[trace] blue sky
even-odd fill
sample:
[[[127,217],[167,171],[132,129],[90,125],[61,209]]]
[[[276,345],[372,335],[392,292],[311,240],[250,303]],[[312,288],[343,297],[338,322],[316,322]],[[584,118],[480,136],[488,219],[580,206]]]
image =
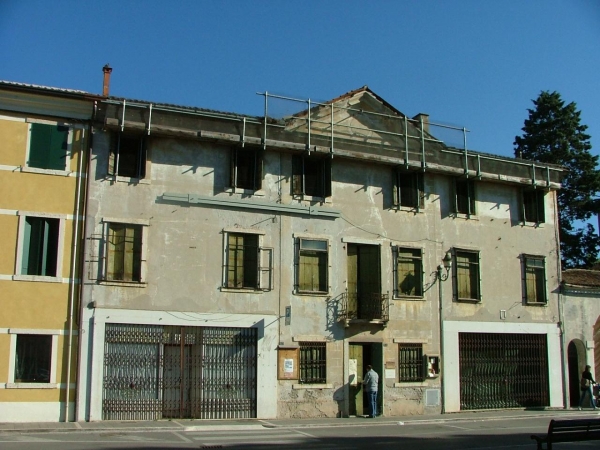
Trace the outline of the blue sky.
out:
[[[0,0],[0,79],[102,93],[102,65],[112,65],[111,95],[144,100],[259,115],[263,112],[263,98],[255,94],[266,91],[299,98],[324,101],[366,85],[405,114],[429,113],[431,121],[469,128],[468,148],[512,157],[514,136],[520,133],[532,100],[543,90],[558,91],[566,102],[575,101],[592,138],[593,154],[600,154],[600,0],[410,1],[392,0],[218,1],[136,1]]]

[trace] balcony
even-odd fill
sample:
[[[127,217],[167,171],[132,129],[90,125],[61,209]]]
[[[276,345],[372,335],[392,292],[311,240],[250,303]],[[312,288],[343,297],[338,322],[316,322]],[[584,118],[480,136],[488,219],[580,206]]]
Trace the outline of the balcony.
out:
[[[370,323],[386,325],[389,320],[389,294],[375,293],[365,293],[363,294],[346,292],[342,294],[340,301],[340,311],[338,317],[339,321],[346,327],[353,323]]]

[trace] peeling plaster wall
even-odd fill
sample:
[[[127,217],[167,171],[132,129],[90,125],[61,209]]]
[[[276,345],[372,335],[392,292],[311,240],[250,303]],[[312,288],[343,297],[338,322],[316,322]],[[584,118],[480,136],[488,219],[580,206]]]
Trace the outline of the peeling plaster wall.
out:
[[[94,301],[97,308],[106,308],[243,315],[252,314],[279,317],[279,341],[266,350],[276,354],[278,346],[295,346],[307,336],[327,341],[327,386],[315,388],[294,386],[297,381],[278,381],[259,395],[270,395],[276,391],[277,417],[285,418],[345,416],[348,412],[348,342],[376,342],[382,344],[382,365],[390,365],[390,371],[382,374],[384,415],[439,413],[440,405],[425,407],[424,394],[427,389],[440,390],[440,377],[417,383],[397,383],[398,343],[421,342],[426,354],[440,354],[438,286],[435,274],[443,256],[452,247],[480,250],[482,303],[466,304],[452,302],[451,278],[443,284],[445,321],[499,322],[499,310],[507,310],[507,320],[519,323],[558,322],[555,288],[558,283],[553,191],[546,195],[546,224],[540,227],[522,226],[518,221],[519,189],[508,184],[477,183],[477,215],[469,220],[451,215],[451,177],[425,172],[425,207],[419,212],[393,209],[392,166],[333,158],[332,197],[322,202],[295,199],[291,195],[291,153],[265,152],[263,188],[254,195],[229,190],[229,147],[211,142],[151,137],[146,180],[116,180],[106,177],[109,134],[95,131],[88,206],[87,257],[84,304]],[[380,246],[381,292],[390,294],[390,319],[386,326],[375,324],[345,327],[336,317],[336,300],[347,288],[347,243],[355,241]],[[98,235],[106,218],[145,220],[148,224],[146,285],[137,288],[113,286],[97,282],[93,275],[99,271]],[[253,230],[260,233],[261,246],[273,248],[273,291],[250,292],[222,289],[225,229]],[[329,295],[299,295],[295,293],[296,261],[295,236],[318,236],[329,240]],[[201,195],[225,199],[237,198],[286,205],[302,203],[343,212],[339,219],[276,212],[163,202],[160,197],[166,192]],[[423,251],[425,293],[422,299],[393,298],[393,245],[416,247]],[[519,256],[522,252],[545,256],[549,302],[547,307],[523,307],[522,302],[521,269]],[[285,308],[291,306],[291,325],[284,324]]]

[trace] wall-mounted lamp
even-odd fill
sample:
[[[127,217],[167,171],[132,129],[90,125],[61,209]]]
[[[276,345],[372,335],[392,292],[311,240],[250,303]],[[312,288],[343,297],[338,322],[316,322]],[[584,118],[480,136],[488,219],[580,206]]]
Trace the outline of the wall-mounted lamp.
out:
[[[447,251],[442,261],[442,265],[441,263],[438,267],[437,276],[440,281],[445,281],[448,279],[450,270],[452,265],[452,256],[450,251]],[[445,268],[445,272],[444,274],[444,270]]]

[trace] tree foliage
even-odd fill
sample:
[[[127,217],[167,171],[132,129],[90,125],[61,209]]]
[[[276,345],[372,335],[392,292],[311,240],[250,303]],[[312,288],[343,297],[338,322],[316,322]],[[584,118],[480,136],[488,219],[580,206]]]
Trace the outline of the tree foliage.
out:
[[[573,101],[566,105],[558,92],[542,91],[534,102],[535,108],[528,109],[529,117],[524,121],[523,136],[515,136],[515,157],[561,165],[569,170],[558,193],[559,221],[559,233],[561,245],[561,256],[563,268],[588,267],[597,261],[600,247],[600,239],[592,226],[585,222],[597,213],[597,202],[593,198],[600,190],[600,172],[597,168],[598,157],[591,154],[590,136],[586,134],[587,126],[580,123],[580,112]]]

